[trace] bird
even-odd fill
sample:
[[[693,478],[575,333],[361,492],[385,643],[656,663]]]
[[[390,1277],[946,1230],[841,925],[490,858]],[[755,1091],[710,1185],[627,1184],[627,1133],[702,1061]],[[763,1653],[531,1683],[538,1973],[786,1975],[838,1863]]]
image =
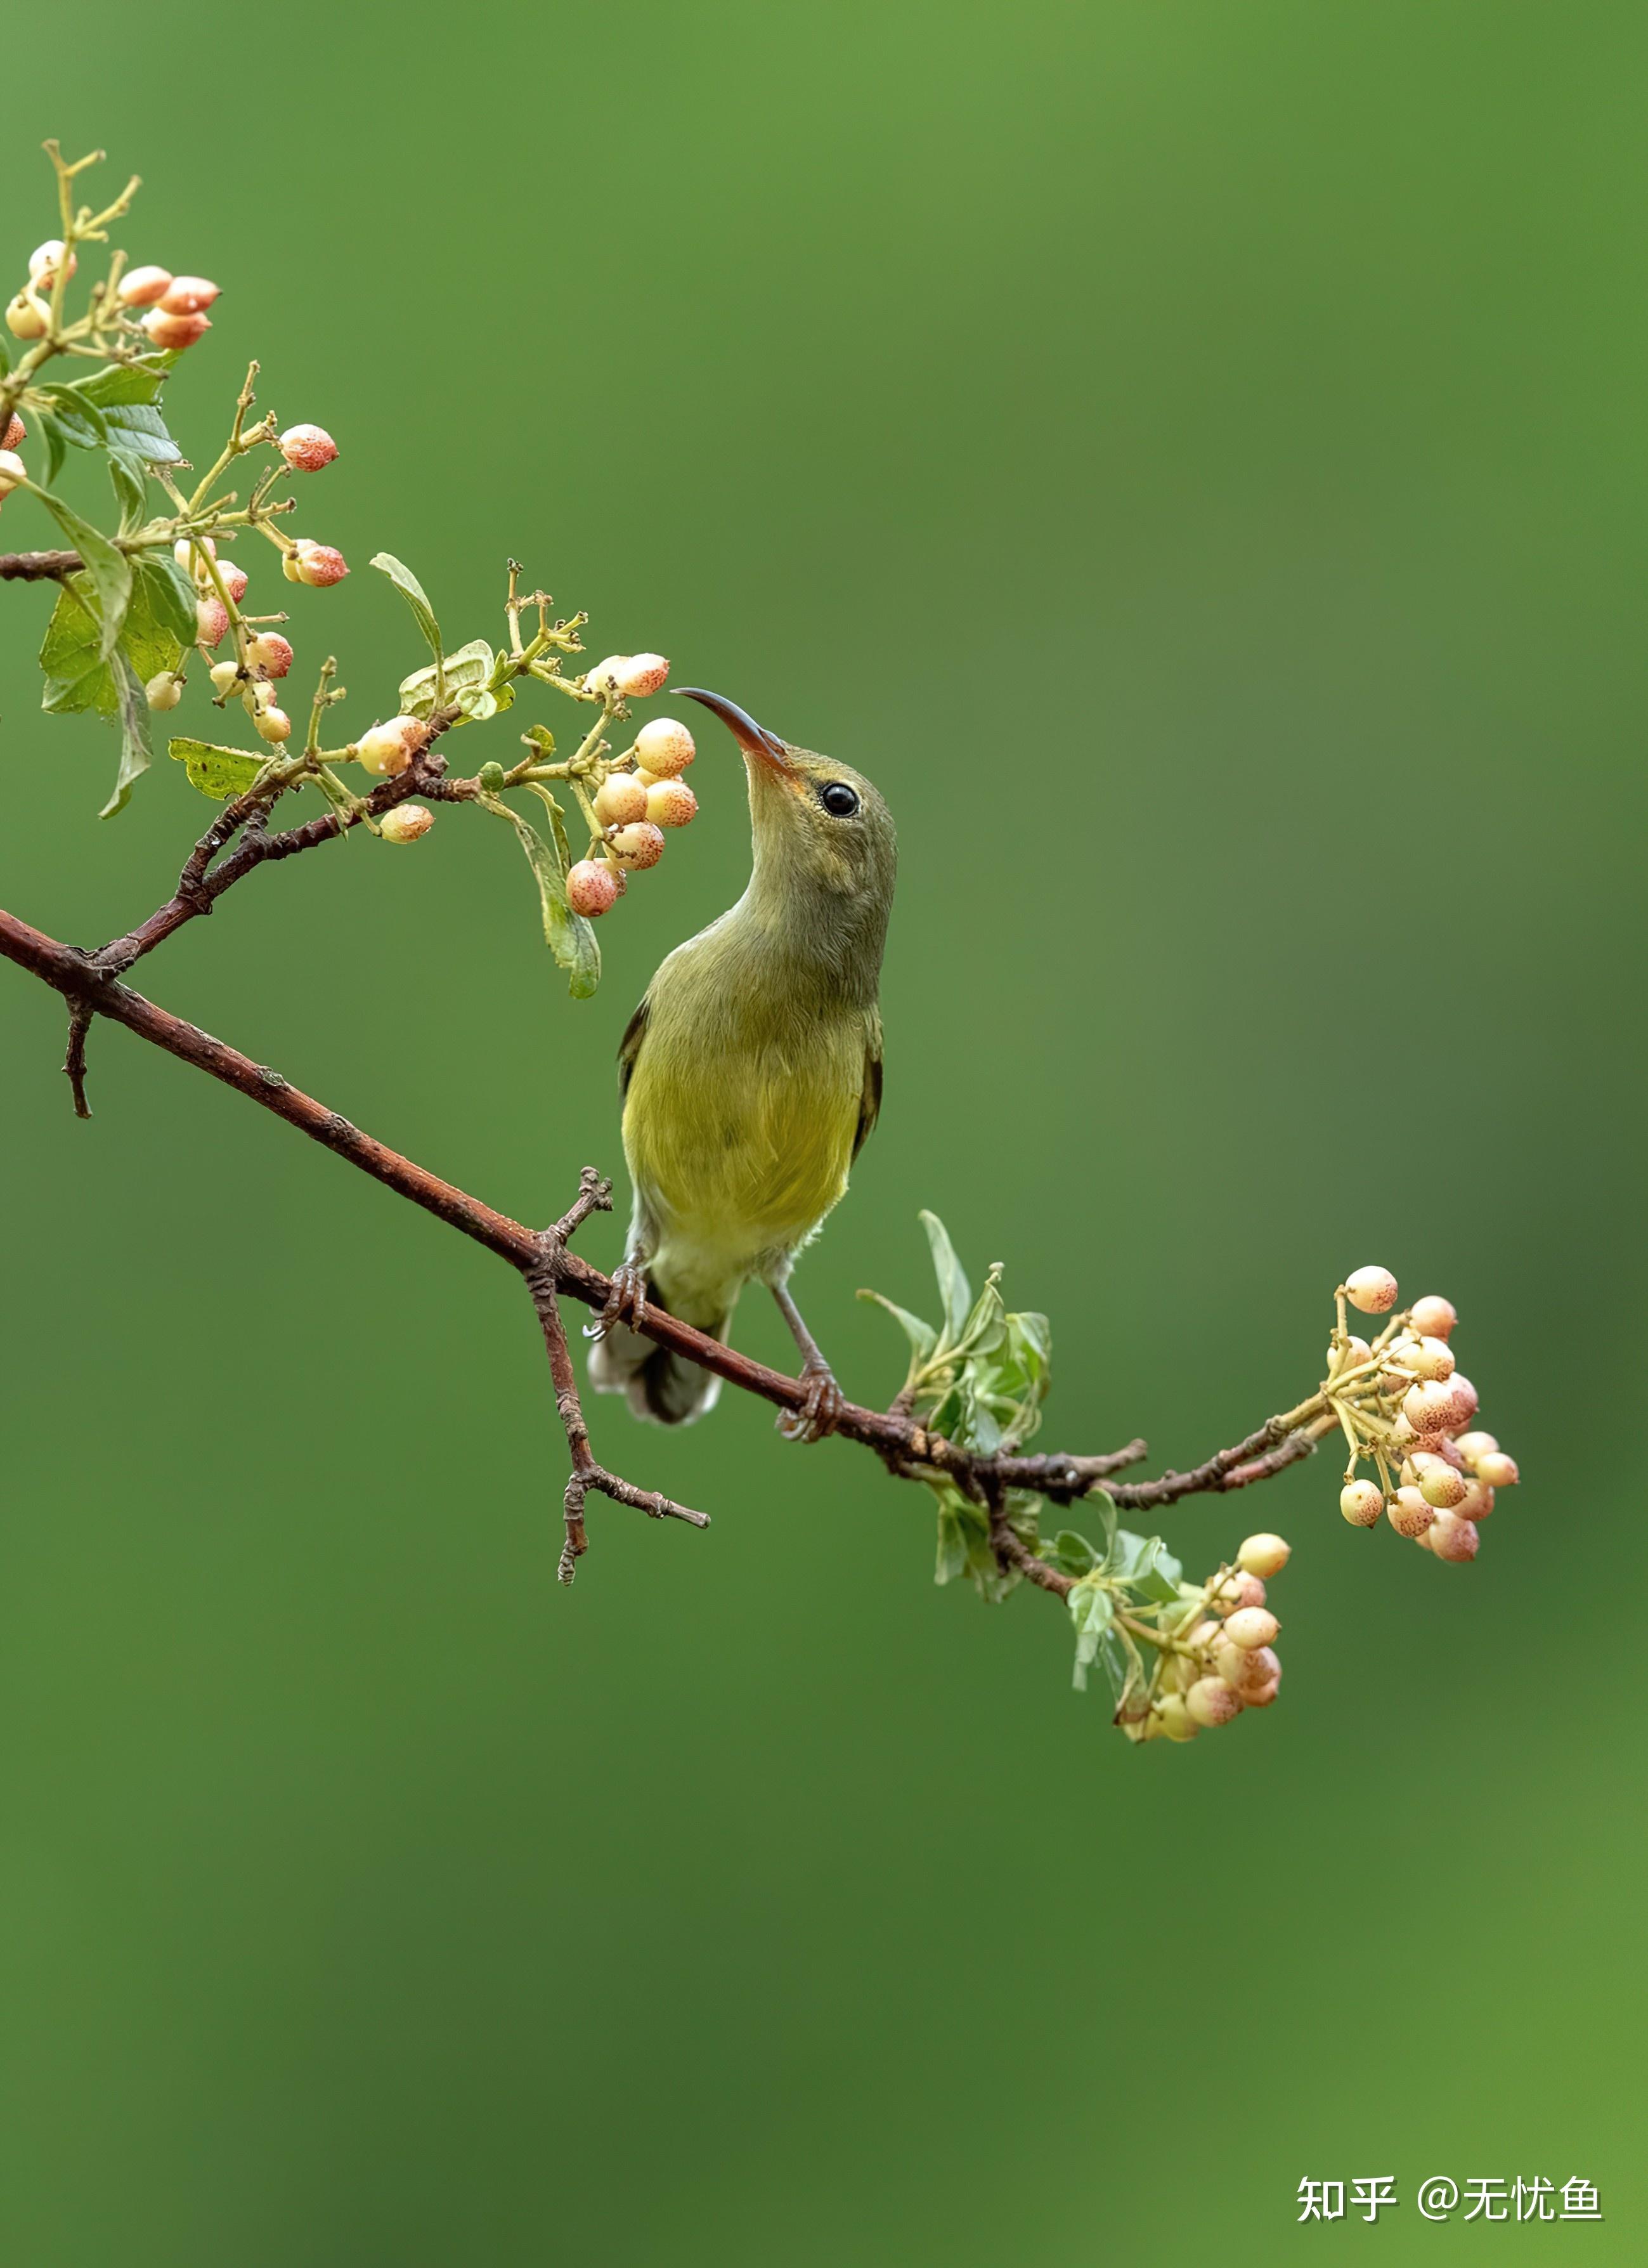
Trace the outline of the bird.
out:
[[[743,1286],[754,1280],[770,1290],[801,1354],[802,1404],[777,1421],[790,1439],[815,1441],[835,1427],[842,1395],[788,1286],[796,1258],[845,1192],[851,1167],[879,1118],[883,1086],[879,979],[897,868],[894,820],[876,787],[850,766],[780,739],[729,698],[702,688],[681,688],[727,725],[744,758],[752,827],[751,879],[738,903],[662,961],[623,1035],[619,1052],[623,1145],[634,1194],[624,1257],[605,1310],[592,1327],[591,1381],[597,1391],[624,1393],[635,1415],[669,1425],[692,1422],[714,1406],[721,1380],[640,1334],[649,1301],[724,1341]]]

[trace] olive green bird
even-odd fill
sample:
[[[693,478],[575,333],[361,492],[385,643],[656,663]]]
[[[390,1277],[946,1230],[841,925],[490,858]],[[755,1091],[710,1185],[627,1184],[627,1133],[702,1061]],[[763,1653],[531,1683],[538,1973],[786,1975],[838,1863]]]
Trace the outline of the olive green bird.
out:
[[[713,1406],[721,1381],[638,1334],[649,1298],[712,1336],[725,1339],[741,1289],[753,1279],[770,1289],[802,1354],[805,1404],[783,1427],[793,1438],[816,1440],[836,1423],[842,1395],[788,1288],[795,1259],[847,1189],[850,1167],[876,1122],[883,1085],[879,980],[896,869],[892,817],[873,785],[846,765],[783,741],[722,696],[684,688],[728,725],[745,758],[752,821],[753,864],[749,887],[735,906],[663,961],[625,1034],[620,1052],[623,1140],[635,1198],[628,1245],[591,1361],[596,1389],[624,1392],[636,1414],[668,1425],[689,1422]]]

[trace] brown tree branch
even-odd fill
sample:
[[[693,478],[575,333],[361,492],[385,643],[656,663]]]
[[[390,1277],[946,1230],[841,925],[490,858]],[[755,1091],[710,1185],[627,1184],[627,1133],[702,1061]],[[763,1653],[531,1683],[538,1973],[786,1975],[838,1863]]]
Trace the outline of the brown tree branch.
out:
[[[81,571],[84,563],[79,554],[71,550],[46,550],[0,555],[0,580],[62,580]]]
[[[101,1016],[228,1086],[515,1267],[540,1298],[543,1285],[599,1312],[609,1300],[612,1279],[573,1254],[555,1231],[548,1240],[366,1134],[283,1077],[135,991],[102,965],[102,955],[85,954],[0,910],[0,954],[59,991],[76,1019]],[[1032,1489],[1056,1504],[1070,1504],[1144,1454],[1142,1441],[1097,1457],[1058,1454],[979,1455],[929,1432],[905,1412],[876,1410],[848,1402],[835,1432],[872,1450],[901,1477],[948,1478],[980,1504],[1009,1489]],[[1124,1507],[1164,1503],[1194,1492],[1224,1492],[1276,1472],[1313,1447],[1317,1427],[1278,1434],[1274,1422],[1186,1474],[1169,1474],[1152,1483],[1112,1484],[1109,1493]],[[784,1411],[800,1409],[805,1385],[696,1330],[653,1302],[642,1326],[646,1336]],[[584,1493],[592,1486],[655,1514],[703,1521],[703,1517],[631,1488],[598,1468],[600,1481],[585,1474]],[[1029,1552],[1002,1521],[998,1554],[1044,1588],[1063,1592],[1065,1580]],[[557,1308],[544,1331],[553,1366],[558,1366],[555,1329],[566,1351]],[[318,842],[327,821],[295,831]]]

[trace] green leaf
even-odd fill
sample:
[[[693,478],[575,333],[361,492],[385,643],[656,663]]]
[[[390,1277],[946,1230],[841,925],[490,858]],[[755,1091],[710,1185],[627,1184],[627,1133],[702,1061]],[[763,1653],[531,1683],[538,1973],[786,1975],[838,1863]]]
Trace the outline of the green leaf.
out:
[[[248,755],[244,752],[185,738],[173,738],[169,743],[169,755],[185,764],[189,782],[210,799],[225,802],[247,789],[262,771],[267,759]]]
[[[418,578],[401,560],[385,551],[373,556],[370,563],[387,577],[402,593],[421,631],[438,662],[443,655],[440,632],[430,602]]]
[[[106,414],[109,448],[139,470],[152,465],[180,464],[183,453],[171,436],[158,411],[141,404],[111,406]]]
[[[558,809],[546,792],[537,788],[551,814],[552,841],[547,841],[531,823],[500,799],[482,794],[479,799],[485,807],[513,825],[538,884],[545,939],[559,963],[569,971],[569,990],[575,999],[590,998],[599,986],[601,953],[591,923],[571,910],[566,895],[567,846]]]
[[[1140,1592],[1143,1596],[1164,1604],[1177,1601],[1182,1572],[1181,1563],[1169,1552],[1160,1536],[1144,1538],[1123,1529],[1115,1530],[1105,1566],[1107,1573]]]
[[[928,1237],[943,1305],[945,1336],[953,1342],[961,1336],[972,1303],[971,1291],[945,1226],[934,1213],[923,1210],[919,1216]]]
[[[934,1581],[938,1586],[945,1585],[965,1572],[967,1563],[967,1543],[962,1522],[954,1506],[941,1496],[938,1512],[937,1545]]]
[[[40,412],[38,420],[38,428],[46,443],[48,460],[47,468],[47,482],[48,486],[57,479],[66,458],[66,446],[59,422],[48,412]]]
[[[121,457],[111,453],[108,461],[109,472],[121,516],[119,534],[123,537],[132,535],[146,519],[146,498],[143,482]]]
[[[120,705],[113,675],[100,653],[100,628],[88,578],[77,573],[62,587],[40,648],[39,661],[46,680],[41,703],[49,713],[71,713],[91,711],[112,717]]]
[[[56,420],[63,440],[82,450],[108,446],[108,431],[100,407],[87,396],[67,386],[53,386],[39,389],[52,415]]]
[[[158,401],[168,368],[177,359],[177,351],[169,350],[129,364],[110,364],[85,379],[71,382],[65,389],[100,409],[129,405],[153,405]]]
[[[81,556],[90,586],[89,600],[99,619],[99,659],[107,659],[118,641],[132,590],[131,563],[114,544],[61,499],[43,489],[35,491]]]
[[[168,551],[139,553],[134,560],[134,595],[129,619],[129,632],[140,615],[185,649],[194,643],[196,633],[196,594],[190,578]]]
[[[1100,1564],[1100,1556],[1095,1546],[1085,1536],[1074,1530],[1061,1530],[1050,1543],[1042,1544],[1041,1556],[1062,1572],[1078,1577],[1087,1574]]]
[[[149,710],[144,686],[122,652],[117,652],[111,660],[119,702],[121,751],[114,789],[98,815],[105,819],[125,808],[136,780],[149,768],[151,758]]]
[[[1100,1643],[1114,1621],[1115,1605],[1110,1593],[1097,1584],[1079,1583],[1068,1594],[1068,1604],[1077,1635],[1073,1682],[1077,1690],[1085,1690],[1088,1668],[1098,1656]]]

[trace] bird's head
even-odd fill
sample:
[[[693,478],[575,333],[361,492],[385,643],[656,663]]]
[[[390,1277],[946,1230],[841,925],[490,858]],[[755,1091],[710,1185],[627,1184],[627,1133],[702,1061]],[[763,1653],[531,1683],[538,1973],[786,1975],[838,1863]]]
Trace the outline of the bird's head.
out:
[[[726,725],[743,754],[748,782],[754,856],[754,887],[764,895],[776,892],[801,906],[811,901],[817,913],[835,927],[873,930],[877,961],[894,887],[897,848],[893,819],[879,793],[867,779],[845,763],[784,741],[723,696],[700,689],[681,688],[684,696],[705,705]]]

